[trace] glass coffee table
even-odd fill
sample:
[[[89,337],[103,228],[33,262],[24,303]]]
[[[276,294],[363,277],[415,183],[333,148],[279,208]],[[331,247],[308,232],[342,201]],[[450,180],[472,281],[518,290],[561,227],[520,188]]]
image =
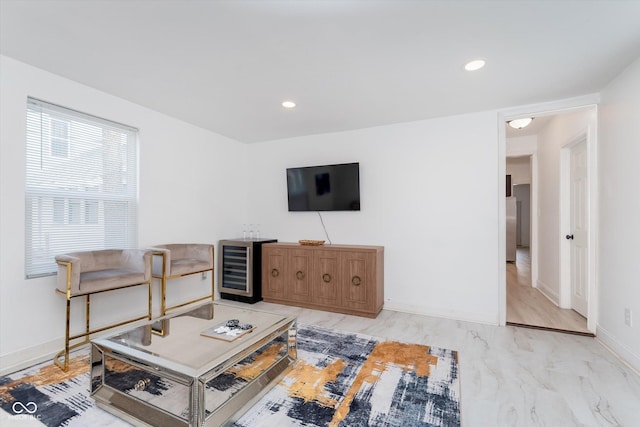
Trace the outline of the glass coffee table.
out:
[[[217,302],[209,302],[195,308],[167,316],[149,324],[103,338],[91,340],[91,394],[99,407],[136,425],[165,426],[218,426],[230,423],[236,419],[284,376],[296,359],[296,319],[275,314]]]

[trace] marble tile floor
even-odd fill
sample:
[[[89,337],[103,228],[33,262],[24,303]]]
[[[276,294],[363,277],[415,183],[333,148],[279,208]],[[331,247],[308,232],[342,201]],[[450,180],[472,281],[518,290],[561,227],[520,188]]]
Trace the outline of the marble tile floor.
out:
[[[640,426],[640,375],[593,338],[510,326],[501,327],[383,310],[376,319],[372,319],[260,302],[252,308],[297,316],[300,323],[372,335],[388,339],[424,344],[458,350],[461,382],[462,427],[521,426],[624,426],[633,427]]]

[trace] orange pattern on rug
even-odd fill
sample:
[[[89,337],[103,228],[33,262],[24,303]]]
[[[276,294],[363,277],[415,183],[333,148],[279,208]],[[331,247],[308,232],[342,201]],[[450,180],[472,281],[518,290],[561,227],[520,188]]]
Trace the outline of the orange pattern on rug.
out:
[[[430,373],[430,367],[437,364],[438,358],[429,354],[429,347],[425,345],[400,343],[398,342],[380,342],[375,347],[365,362],[339,406],[335,409],[335,413],[331,421],[330,426],[337,426],[345,419],[349,412],[351,404],[356,394],[361,388],[365,381],[372,384],[376,382],[389,364],[393,364],[405,370],[412,370],[420,377],[427,377]]]
[[[4,385],[0,386],[0,399],[6,402],[10,402],[14,400],[9,391],[18,385],[24,383],[29,383],[36,387],[40,387],[55,384],[61,383],[69,379],[74,378],[89,371],[89,358],[88,354],[82,354],[69,359],[69,368],[67,372],[63,371],[57,366],[53,364],[44,366],[35,373],[15,380]]]

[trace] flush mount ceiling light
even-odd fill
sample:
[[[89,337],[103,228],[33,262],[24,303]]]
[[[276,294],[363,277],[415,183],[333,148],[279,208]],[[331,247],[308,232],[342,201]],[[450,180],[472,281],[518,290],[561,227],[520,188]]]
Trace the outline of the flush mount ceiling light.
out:
[[[292,101],[283,101],[281,105],[282,105],[282,107],[289,109],[291,109],[296,107],[296,103]]]
[[[515,129],[521,129],[527,126],[532,122],[533,118],[520,118],[522,119],[518,119],[512,120],[507,122],[509,126]]]
[[[474,71],[478,70],[482,68],[486,65],[486,61],[483,59],[475,59],[465,64],[464,68],[468,71]]]

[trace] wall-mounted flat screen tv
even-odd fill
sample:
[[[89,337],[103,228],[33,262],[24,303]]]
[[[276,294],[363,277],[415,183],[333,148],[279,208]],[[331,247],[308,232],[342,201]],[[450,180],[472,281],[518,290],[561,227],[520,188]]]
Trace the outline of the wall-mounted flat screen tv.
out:
[[[288,211],[360,211],[359,163],[342,164],[292,168],[287,168]]]

